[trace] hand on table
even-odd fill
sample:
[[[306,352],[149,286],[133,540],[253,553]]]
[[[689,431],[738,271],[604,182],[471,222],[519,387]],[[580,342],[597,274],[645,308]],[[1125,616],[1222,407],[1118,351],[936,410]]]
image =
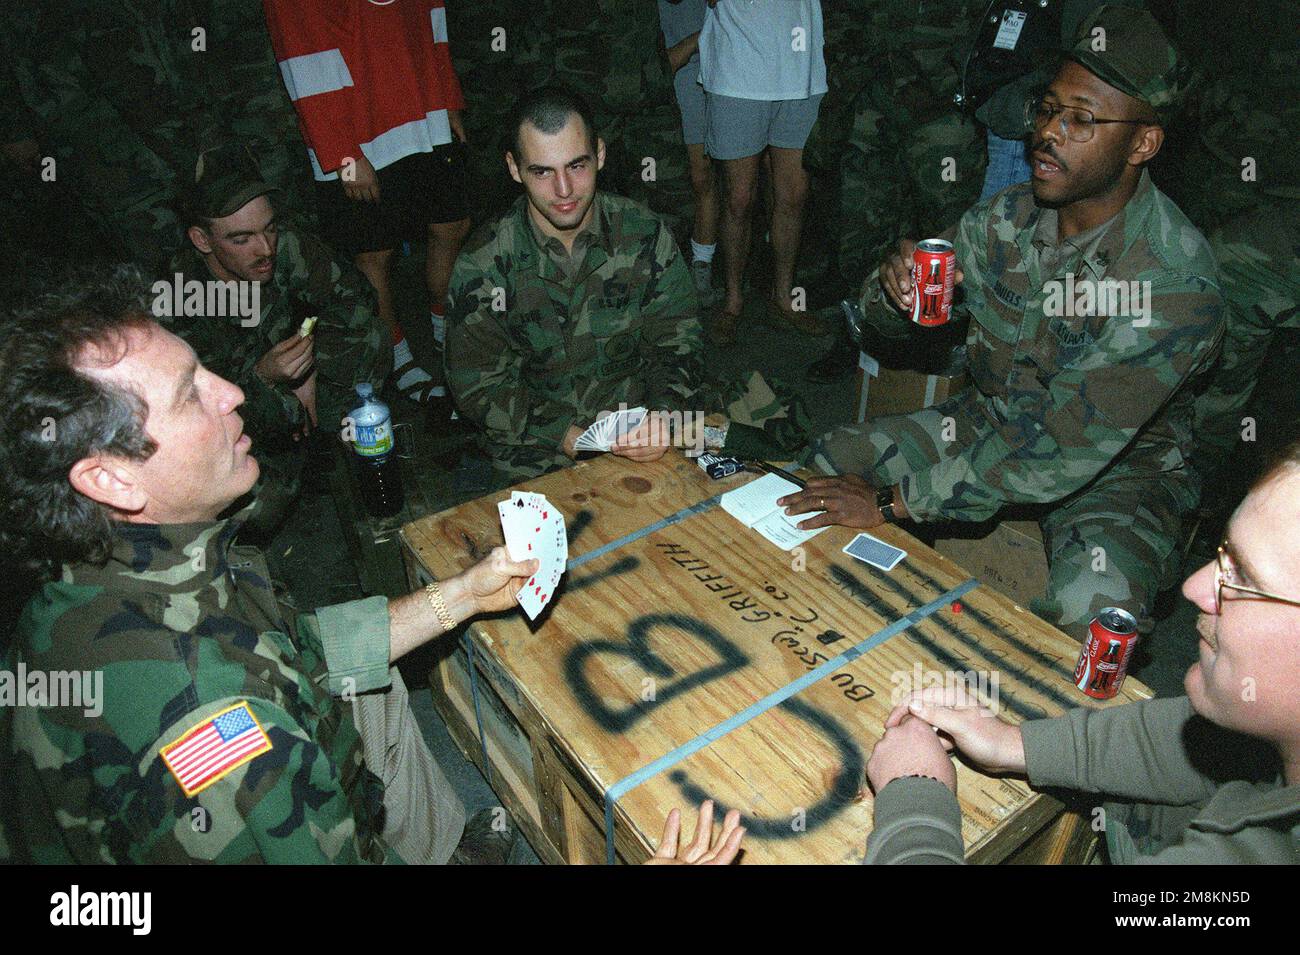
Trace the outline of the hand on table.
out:
[[[638,427],[613,444],[611,448],[611,453],[639,463],[658,460],[664,455],[671,443],[669,424],[665,416],[650,411]]]
[[[931,725],[914,716],[906,715],[892,726],[887,724],[885,734],[874,747],[867,764],[867,776],[874,792],[878,794],[891,782],[898,778],[916,775],[933,777],[941,782],[955,794],[957,786],[955,769],[944,745]]]
[[[1019,726],[1002,722],[990,708],[957,697],[956,688],[933,687],[913,693],[896,707],[885,720],[887,729],[912,719],[918,719],[940,731],[938,737],[947,751],[956,748],[977,767],[988,772],[1026,773],[1026,765],[1022,734]]]
[[[808,530],[834,525],[868,529],[884,524],[884,518],[876,504],[877,489],[857,475],[811,477],[803,490],[778,498],[777,505],[786,508],[786,513],[791,516],[817,511],[824,513],[800,522],[798,528]]]
[[[728,865],[737,857],[745,830],[739,824],[740,814],[738,810],[730,810],[724,819],[721,830],[716,839],[712,839],[712,821],[714,805],[712,800],[705,800],[700,806],[693,843],[679,849],[680,821],[680,810],[674,809],[668,814],[661,843],[654,856],[647,861],[646,865]]]
[[[881,286],[893,304],[901,310],[910,310],[912,306],[912,279],[913,255],[917,242],[910,239],[899,240],[898,251],[889,255],[881,262],[879,270],[879,279]],[[964,280],[964,273],[958,264],[954,277],[954,285],[960,285]]]

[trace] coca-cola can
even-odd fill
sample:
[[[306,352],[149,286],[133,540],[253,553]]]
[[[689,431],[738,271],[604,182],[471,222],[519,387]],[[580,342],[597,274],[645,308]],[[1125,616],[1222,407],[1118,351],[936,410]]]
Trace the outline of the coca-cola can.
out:
[[[1120,608],[1105,608],[1091,621],[1088,635],[1074,673],[1074,684],[1087,695],[1096,699],[1111,699],[1117,695],[1122,685],[1137,639],[1136,621],[1132,615]]]
[[[922,326],[931,327],[943,325],[949,321],[952,307],[956,267],[955,253],[952,243],[941,239],[929,239],[919,242],[914,250],[912,271],[913,287],[912,321]]]

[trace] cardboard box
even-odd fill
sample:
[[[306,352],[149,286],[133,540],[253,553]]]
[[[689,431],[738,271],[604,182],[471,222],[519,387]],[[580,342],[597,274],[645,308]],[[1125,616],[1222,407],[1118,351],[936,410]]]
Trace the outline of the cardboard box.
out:
[[[903,414],[929,407],[955,394],[969,384],[969,378],[965,370],[953,375],[929,374],[914,370],[883,367],[875,358],[861,351],[857,371],[857,423],[884,415]]]
[[[1048,568],[1042,535],[1036,521],[1015,520],[999,522],[989,532],[986,525],[945,527],[940,534],[973,532],[965,536],[940,536],[933,545],[935,550],[957,563],[972,575],[1010,598],[1022,607],[1027,607],[1030,601],[1044,593],[1047,584]]]

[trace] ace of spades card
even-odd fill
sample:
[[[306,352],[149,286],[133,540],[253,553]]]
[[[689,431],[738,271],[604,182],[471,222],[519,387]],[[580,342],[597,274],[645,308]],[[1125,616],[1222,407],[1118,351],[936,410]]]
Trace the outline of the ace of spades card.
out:
[[[536,558],[540,564],[539,569],[516,595],[518,602],[530,619],[535,619],[550,601],[565,569],[568,555],[566,526],[563,516],[543,495],[526,492],[512,492],[511,500],[497,503],[507,550],[512,560],[520,561]]]

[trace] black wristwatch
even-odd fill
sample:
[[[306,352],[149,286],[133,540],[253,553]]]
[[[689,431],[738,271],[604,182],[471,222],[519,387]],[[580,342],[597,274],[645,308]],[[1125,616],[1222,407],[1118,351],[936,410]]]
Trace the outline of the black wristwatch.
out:
[[[876,499],[876,505],[887,523],[896,523],[896,517],[894,513],[894,499],[892,486],[881,489],[877,492]]]

